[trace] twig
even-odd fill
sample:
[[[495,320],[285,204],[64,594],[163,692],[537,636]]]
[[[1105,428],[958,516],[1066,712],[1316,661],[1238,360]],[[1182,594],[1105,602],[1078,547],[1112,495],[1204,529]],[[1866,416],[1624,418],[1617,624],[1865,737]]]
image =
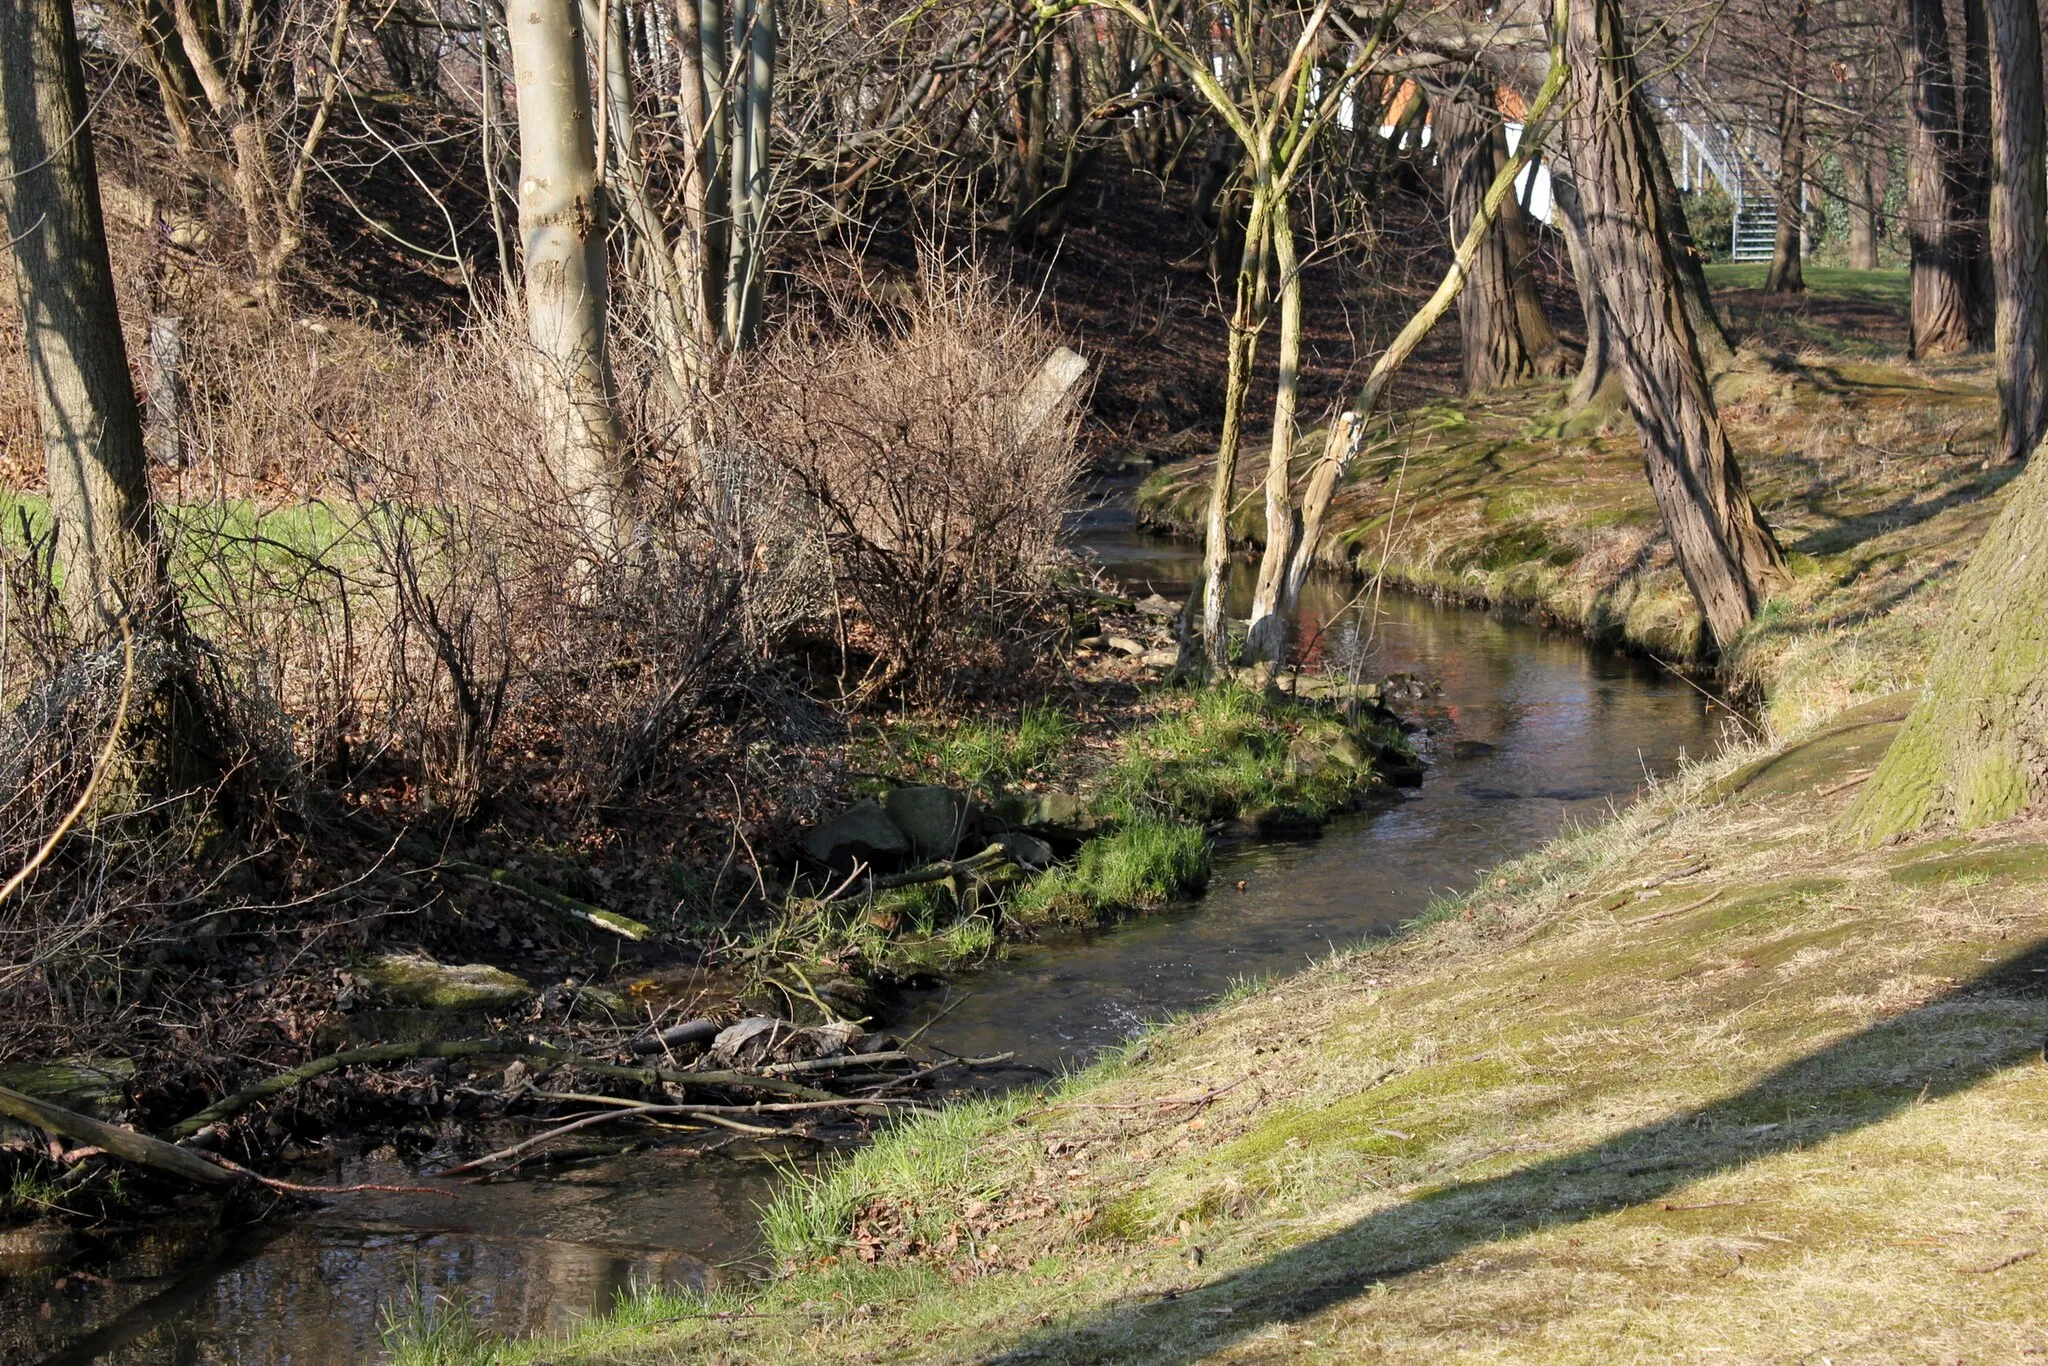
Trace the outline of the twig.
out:
[[[903,1040],[903,1047],[907,1047],[940,1020],[944,1018],[966,1000],[977,994],[969,992],[946,1004],[943,1008]]]
[[[1828,787],[1816,790],[1816,797],[1828,797],[1868,780],[1874,770],[1864,770],[1842,781]]]
[[[1072,1109],[1131,1110],[1180,1106],[1205,1105],[1242,1085],[1250,1076],[1228,1085],[1196,1096],[1168,1097],[1150,1101],[1119,1103],[1068,1102],[1044,1107],[1044,1112]]]
[[[483,1056],[535,1056],[594,1072],[599,1075],[651,1085],[661,1082],[685,1086],[727,1086],[756,1089],[813,1100],[835,1100],[829,1093],[785,1080],[729,1071],[686,1072],[668,1068],[623,1066],[591,1059],[533,1039],[496,1038],[464,1041],[424,1041],[419,1043],[376,1045],[335,1053],[274,1075],[232,1094],[164,1131],[166,1139],[182,1140],[252,1104],[331,1071],[350,1065],[414,1060],[421,1058],[457,1058]]]
[[[1989,1274],[2030,1259],[2037,1255],[2038,1249],[2028,1248],[2014,1253],[1996,1262],[1982,1267],[1962,1268],[1963,1274]]]
[[[207,1159],[239,1177],[244,1177],[281,1192],[295,1195],[316,1196],[368,1193],[398,1193],[431,1195],[444,1198],[461,1198],[458,1192],[425,1187],[370,1183],[361,1183],[344,1186],[317,1185],[289,1182],[260,1175],[224,1157],[208,1154]]]
[[[1681,915],[1703,907],[1713,901],[1721,894],[1722,888],[1716,887],[1703,897],[1679,907],[1623,922],[1625,927],[1634,927],[1653,923]]]
[[[1662,1211],[1675,1212],[1699,1210],[1717,1208],[1755,1205],[1763,1202],[1753,1199],[1743,1199],[1681,1204],[1665,1202],[1659,1204],[1658,1208]]]
[[[910,1055],[900,1049],[866,1054],[847,1054],[834,1057],[775,1064],[764,1067],[763,1074],[771,1076],[782,1076],[832,1071],[863,1064],[877,1064],[910,1060]]]

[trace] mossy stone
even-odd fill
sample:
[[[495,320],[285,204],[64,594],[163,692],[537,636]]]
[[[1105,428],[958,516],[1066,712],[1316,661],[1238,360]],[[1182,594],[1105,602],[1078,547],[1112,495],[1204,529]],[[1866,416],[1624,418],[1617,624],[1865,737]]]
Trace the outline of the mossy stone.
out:
[[[394,1004],[434,1010],[475,1011],[506,1008],[523,1002],[533,994],[530,985],[513,973],[485,964],[447,965],[418,953],[389,953],[373,958],[356,969],[356,975]]]

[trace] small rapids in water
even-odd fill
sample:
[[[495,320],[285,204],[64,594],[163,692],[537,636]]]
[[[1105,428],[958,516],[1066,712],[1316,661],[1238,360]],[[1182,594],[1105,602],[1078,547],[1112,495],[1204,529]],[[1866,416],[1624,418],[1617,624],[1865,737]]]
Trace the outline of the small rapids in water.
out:
[[[1536,847],[1572,823],[1594,823],[1687,755],[1704,756],[1718,744],[1728,714],[1688,683],[1566,635],[1390,594],[1380,602],[1367,678],[1409,672],[1431,683],[1427,698],[1400,707],[1427,729],[1416,740],[1429,761],[1423,786],[1341,819],[1314,840],[1241,848],[1220,857],[1210,893],[1191,907],[1091,934],[1013,947],[987,969],[902,1004],[893,1029],[931,1023],[924,1041],[966,1056],[1015,1050],[1024,1062],[1070,1068],[1151,1020],[1210,1001],[1237,982],[1283,974],[1418,914],[1435,896],[1468,888],[1488,866]],[[382,1309],[417,1294],[467,1297],[477,1323],[501,1336],[558,1333],[635,1285],[700,1287],[739,1273],[756,1250],[756,1211],[782,1177],[774,1153],[732,1147],[715,1156],[656,1149],[514,1181],[457,1188],[458,1198],[378,1193],[236,1235],[168,1224],[98,1239],[80,1234],[77,1254],[11,1269],[0,1249],[0,1357],[7,1360],[150,1365],[251,1362],[346,1366],[377,1358]],[[1185,595],[1197,558],[1191,547],[1138,534],[1127,510],[1109,503],[1078,520],[1074,540],[1135,591]],[[1313,584],[1305,615],[1357,634],[1351,584]],[[417,1182],[394,1152],[344,1166],[339,1181]]]

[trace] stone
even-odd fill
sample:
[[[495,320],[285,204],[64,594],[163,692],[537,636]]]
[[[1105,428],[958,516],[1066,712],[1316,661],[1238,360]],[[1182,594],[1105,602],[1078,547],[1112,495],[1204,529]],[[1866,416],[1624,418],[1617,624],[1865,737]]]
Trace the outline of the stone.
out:
[[[797,1027],[779,1019],[763,1016],[753,1016],[741,1020],[723,1029],[714,1039],[709,1055],[711,1061],[721,1067],[747,1067],[756,1066],[769,1059],[783,1039],[797,1032]]]
[[[802,846],[805,854],[818,863],[835,868],[849,868],[855,860],[872,863],[882,860],[893,861],[910,852],[911,843],[878,803],[871,799],[864,799],[849,807],[827,823],[814,828],[803,837]]]
[[[1133,656],[1142,655],[1145,651],[1145,646],[1138,641],[1127,636],[1113,635],[1108,637],[1107,644],[1109,649],[1116,653]]]
[[[355,976],[394,1004],[432,1010],[477,1011],[507,1008],[522,1003],[534,994],[530,986],[515,974],[487,964],[448,965],[417,952],[379,954],[356,968]]]
[[[1029,833],[1079,836],[1095,832],[1101,825],[1100,819],[1091,812],[1083,799],[1071,793],[1050,790],[1036,795],[1022,820],[1015,823]]]
[[[950,859],[955,856],[962,838],[971,826],[973,814],[969,800],[965,795],[950,788],[926,785],[893,788],[884,799],[885,814],[907,840],[911,849],[922,858]]]
[[[1135,610],[1143,615],[1163,619],[1177,619],[1182,610],[1182,604],[1173,601],[1156,592],[1135,603]]]
[[[1171,669],[1179,663],[1179,652],[1174,649],[1155,649],[1144,652],[1139,661],[1146,667],[1157,669]]]
[[[1044,841],[1019,829],[998,833],[994,838],[995,842],[1001,845],[1017,864],[1029,870],[1037,870],[1047,867],[1053,862],[1054,856],[1052,849]]]

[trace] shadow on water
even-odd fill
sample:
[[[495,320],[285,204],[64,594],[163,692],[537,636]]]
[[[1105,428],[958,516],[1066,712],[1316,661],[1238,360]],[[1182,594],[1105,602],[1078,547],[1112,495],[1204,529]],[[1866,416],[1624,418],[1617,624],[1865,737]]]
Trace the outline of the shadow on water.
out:
[[[1484,867],[1537,846],[1572,820],[1594,821],[1686,754],[1711,751],[1724,724],[1688,686],[1573,639],[1470,612],[1388,597],[1370,672],[1413,672],[1441,688],[1420,705],[1430,763],[1423,787],[1338,822],[1318,840],[1240,850],[1220,860],[1214,891],[1199,905],[1090,937],[1024,947],[954,989],[967,995],[924,1039],[967,1055],[1013,1050],[1047,1067],[1078,1063],[1156,1017],[1210,1001],[1238,979],[1278,975],[1417,913],[1434,895],[1467,887]],[[698,1284],[756,1250],[756,1210],[776,1179],[767,1165],[652,1151],[535,1179],[462,1189],[459,1201],[413,1196],[364,1196],[237,1240],[209,1229],[159,1228],[102,1239],[65,1265],[0,1279],[0,1359],[169,1364],[255,1361],[330,1366],[376,1359],[380,1308],[412,1292],[469,1296],[482,1327],[502,1336],[555,1332],[636,1283]],[[1127,512],[1111,504],[1080,519],[1073,536],[1124,583],[1180,597],[1196,562],[1189,547],[1137,534]],[[1338,616],[1356,589],[1319,582],[1304,607],[1317,621]],[[410,1175],[396,1163],[351,1168],[336,1179],[406,1183]],[[937,1010],[937,998],[909,1003],[913,1023]]]
[[[1863,1030],[1774,1070],[1737,1094],[1500,1176],[1455,1183],[1373,1213],[1337,1231],[1166,1301],[1118,1306],[1026,1337],[995,1361],[1183,1363],[1202,1359],[1273,1325],[1296,1323],[1394,1280],[1426,1274],[1470,1247],[1495,1244],[1655,1201],[1693,1182],[1882,1122],[1908,1107],[1958,1093],[2041,1051],[2039,1002],[2048,968],[2048,943],[2036,943],[1927,1005]],[[1978,1019],[1995,1017],[1994,1046],[1971,1050]],[[1597,1176],[1603,1196],[1588,1202],[1580,1182]],[[2028,1000],[2019,1012],[2010,1008],[2015,997]]]

